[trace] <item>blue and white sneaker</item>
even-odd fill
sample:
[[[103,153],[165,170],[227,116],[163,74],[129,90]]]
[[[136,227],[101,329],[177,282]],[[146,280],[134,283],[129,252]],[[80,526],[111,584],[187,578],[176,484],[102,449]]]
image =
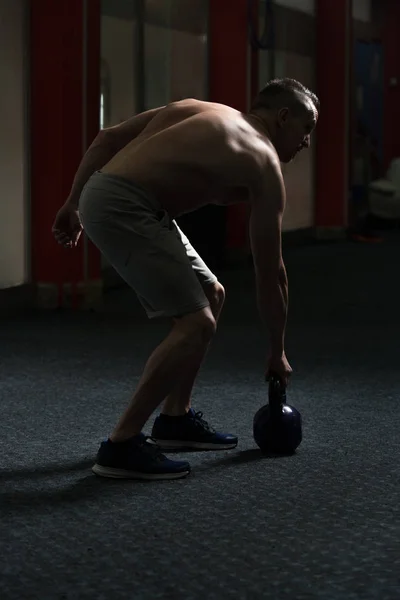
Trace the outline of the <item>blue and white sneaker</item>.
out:
[[[109,440],[102,442],[98,452],[96,462],[92,469],[96,475],[104,477],[126,479],[155,480],[168,480],[181,478],[187,476],[190,472],[190,464],[185,461],[174,461],[165,457],[158,446],[149,442],[147,437],[142,433],[126,441],[114,443]]]
[[[152,431],[152,438],[159,447],[164,451],[171,450],[224,450],[236,448],[239,439],[233,435],[220,433],[214,430],[203,418],[203,413],[190,409],[188,413],[182,416],[175,417],[161,414],[155,419]]]

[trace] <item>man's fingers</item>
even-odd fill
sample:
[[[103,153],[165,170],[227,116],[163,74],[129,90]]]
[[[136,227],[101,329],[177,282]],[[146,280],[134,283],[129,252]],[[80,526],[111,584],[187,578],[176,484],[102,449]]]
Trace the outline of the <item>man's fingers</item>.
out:
[[[56,239],[59,243],[64,243],[70,241],[70,237],[64,234],[64,235],[57,236]]]
[[[67,233],[58,229],[52,229],[52,232],[57,243],[65,247],[69,247],[71,248],[76,246],[82,233],[82,228],[78,229],[80,230],[75,230],[70,233]]]
[[[65,234],[61,234],[57,236],[55,236],[56,241],[61,245],[66,246],[71,244],[71,237]]]

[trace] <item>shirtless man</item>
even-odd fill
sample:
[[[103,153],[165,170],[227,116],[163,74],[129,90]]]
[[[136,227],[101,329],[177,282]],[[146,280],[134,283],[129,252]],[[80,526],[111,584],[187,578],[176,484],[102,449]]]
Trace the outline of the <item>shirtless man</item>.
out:
[[[256,98],[249,113],[245,114],[225,105],[188,99],[142,113],[119,125],[101,131],[85,155],[77,171],[69,198],[57,214],[53,228],[55,239],[64,247],[75,248],[83,227],[88,236],[136,293],[149,318],[172,317],[173,325],[169,334],[150,356],[131,402],[108,439],[101,444],[93,470],[97,475],[116,478],[169,479],[186,476],[191,470],[188,462],[167,459],[160,451],[181,449],[227,449],[236,447],[238,440],[236,436],[216,432],[191,406],[191,394],[195,379],[217,326],[225,295],[224,288],[198,255],[173,219],[210,203],[225,204],[249,202],[251,210],[249,232],[256,277],[257,298],[260,315],[270,333],[270,351],[265,373],[276,372],[286,386],[291,370],[284,347],[288,299],[288,283],[281,252],[281,226],[285,203],[285,190],[280,162],[289,163],[301,149],[310,147],[310,137],[318,118],[319,102],[316,96],[297,81],[282,79],[270,81]],[[153,411],[164,401],[162,411],[155,420],[150,441],[141,432]]]

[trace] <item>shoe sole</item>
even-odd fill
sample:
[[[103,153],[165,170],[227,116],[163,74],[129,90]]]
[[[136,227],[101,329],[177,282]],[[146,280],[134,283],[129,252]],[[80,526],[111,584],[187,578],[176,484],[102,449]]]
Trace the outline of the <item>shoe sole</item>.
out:
[[[184,449],[193,450],[227,450],[236,448],[237,443],[223,444],[216,444],[201,442],[190,442],[178,440],[161,440],[154,437],[154,443],[162,449],[160,450],[180,450]],[[152,444],[152,439],[147,442]]]
[[[153,474],[130,471],[101,466],[96,463],[92,468],[93,473],[102,477],[120,479],[132,479],[152,481],[157,480],[173,480],[186,477],[190,474],[190,470],[174,473],[157,473]]]

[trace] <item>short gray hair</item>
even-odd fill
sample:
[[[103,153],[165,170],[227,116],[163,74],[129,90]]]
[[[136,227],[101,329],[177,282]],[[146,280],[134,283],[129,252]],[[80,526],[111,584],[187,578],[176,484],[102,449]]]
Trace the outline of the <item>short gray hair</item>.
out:
[[[295,79],[287,78],[277,78],[269,81],[260,91],[255,98],[251,107],[252,111],[261,108],[272,110],[278,110],[281,108],[287,107],[296,112],[304,109],[306,99],[310,100],[318,112],[320,108],[320,102],[317,96],[309,89]]]

